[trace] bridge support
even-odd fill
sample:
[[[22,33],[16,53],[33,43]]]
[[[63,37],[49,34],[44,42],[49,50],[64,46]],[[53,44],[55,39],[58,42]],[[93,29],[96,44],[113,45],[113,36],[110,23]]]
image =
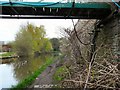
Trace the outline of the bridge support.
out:
[[[104,23],[103,24],[103,28],[100,33],[98,37],[97,44],[97,46],[101,43],[103,42],[103,47],[104,47],[102,51],[101,49],[101,52],[109,54],[113,61],[114,62],[120,62],[120,15],[118,14],[116,15],[115,15],[110,19]]]

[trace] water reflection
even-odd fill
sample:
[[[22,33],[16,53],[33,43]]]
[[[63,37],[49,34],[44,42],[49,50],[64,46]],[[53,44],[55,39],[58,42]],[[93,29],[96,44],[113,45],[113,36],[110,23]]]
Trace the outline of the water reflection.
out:
[[[13,71],[14,73],[14,69],[12,64],[0,64],[0,90],[3,88],[10,88],[12,84],[13,85],[16,85],[18,81],[15,79],[14,75]]]
[[[26,57],[18,58],[17,60],[17,58],[13,60],[14,62],[9,63],[0,65],[0,70],[2,74],[0,74],[1,77],[3,77],[5,78],[2,78],[2,82],[0,82],[0,85],[2,85],[2,87],[7,88],[11,86],[11,85],[15,85],[20,81],[26,78],[27,77],[39,68],[40,68],[41,65],[45,63],[46,60],[48,60],[48,58],[54,57],[51,55],[42,55],[38,57],[30,56],[31,57]],[[8,82],[9,81],[11,82]]]
[[[43,56],[43,55],[39,57],[33,57],[35,56],[28,57],[20,58],[14,62],[16,63],[12,64],[14,65],[14,75],[17,75],[15,76],[18,81],[22,80],[31,74],[32,74],[32,72],[36,71],[43,63],[44,65],[44,61],[45,62],[47,58],[49,58],[48,54],[47,56]]]

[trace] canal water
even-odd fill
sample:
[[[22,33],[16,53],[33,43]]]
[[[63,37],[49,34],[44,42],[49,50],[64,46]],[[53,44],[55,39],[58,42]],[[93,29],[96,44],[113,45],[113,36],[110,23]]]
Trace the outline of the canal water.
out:
[[[16,59],[13,59],[11,63],[1,64],[0,65],[0,90],[3,88],[9,88],[13,86],[11,85],[15,85],[19,82],[27,77],[39,68],[40,68],[40,66],[44,64],[46,61],[46,60],[50,60],[48,59],[54,57],[53,55],[42,55],[38,57],[31,56],[29,57],[20,58]]]

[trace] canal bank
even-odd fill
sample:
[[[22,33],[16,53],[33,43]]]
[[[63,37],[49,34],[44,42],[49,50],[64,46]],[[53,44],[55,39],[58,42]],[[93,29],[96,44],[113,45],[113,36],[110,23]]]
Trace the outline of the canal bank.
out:
[[[19,56],[18,56],[13,52],[0,52],[0,63],[3,64],[12,62],[14,59],[12,58],[19,58]]]
[[[63,63],[61,59],[58,59],[53,62],[53,63],[48,66],[47,67],[35,80],[31,85],[26,88],[38,88],[36,89],[43,88],[50,88],[58,85],[54,84],[54,75],[58,68],[63,65]]]

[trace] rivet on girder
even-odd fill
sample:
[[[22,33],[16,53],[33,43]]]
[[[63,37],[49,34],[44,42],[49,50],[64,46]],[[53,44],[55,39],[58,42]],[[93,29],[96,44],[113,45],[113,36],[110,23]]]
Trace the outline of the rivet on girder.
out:
[[[43,10],[45,13],[45,8],[43,6]]]
[[[58,8],[57,7],[56,12],[58,12]]]
[[[50,9],[50,13],[52,11],[51,7]]]

